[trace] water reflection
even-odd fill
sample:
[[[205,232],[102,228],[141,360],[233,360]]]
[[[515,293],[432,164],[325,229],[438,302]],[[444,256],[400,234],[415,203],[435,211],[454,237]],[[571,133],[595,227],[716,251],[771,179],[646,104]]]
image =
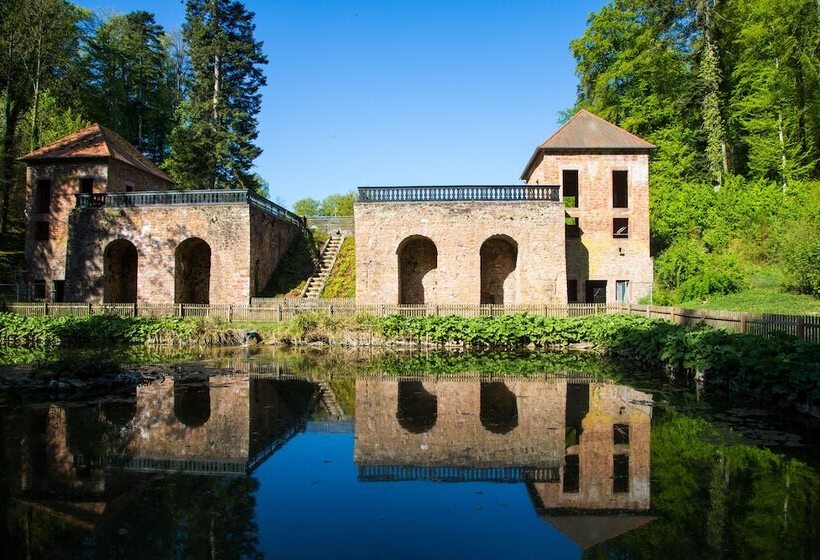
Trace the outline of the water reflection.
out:
[[[653,395],[626,386],[585,377],[491,377],[468,374],[458,377],[338,376],[329,371],[292,369],[276,363],[244,362],[237,372],[215,370],[159,381],[111,398],[88,402],[37,404],[0,409],[3,452],[1,500],[6,516],[0,534],[14,557],[257,557],[263,555],[310,557],[452,557],[454,548],[470,558],[536,556],[550,551],[560,557],[599,556],[630,558],[681,541],[681,558],[706,545],[715,555],[732,549],[735,543],[723,534],[746,521],[729,522],[740,483],[761,512],[772,503],[772,519],[788,518],[789,535],[812,523],[816,497],[816,475],[807,467],[784,461],[782,465],[756,448],[721,449],[694,436],[706,425],[678,417],[665,420],[652,438]],[[697,531],[704,518],[709,527],[702,535]],[[424,532],[426,539],[407,537],[414,531]]]

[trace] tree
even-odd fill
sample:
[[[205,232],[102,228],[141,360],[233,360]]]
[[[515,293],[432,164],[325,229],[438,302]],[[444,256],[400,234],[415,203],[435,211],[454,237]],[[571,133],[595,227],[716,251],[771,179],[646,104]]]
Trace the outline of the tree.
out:
[[[244,188],[256,190],[259,182],[250,168],[261,150],[254,142],[257,136],[257,118],[261,101],[260,88],[267,83],[260,67],[268,62],[262,51],[262,44],[254,39],[254,14],[246,10],[240,2],[228,0],[188,0],[183,34],[189,50],[190,74],[186,79],[188,96],[177,111],[178,122],[171,135],[171,153],[165,166],[180,188]]]
[[[320,215],[331,216],[352,216],[355,196],[352,192],[345,194],[333,194],[326,197],[322,202],[320,209]]]
[[[293,209],[296,214],[303,216],[315,216],[320,214],[319,210],[320,206],[319,201],[318,201],[310,197],[298,200],[293,204]]]
[[[169,43],[161,26],[156,23],[152,14],[142,11],[116,16],[101,24],[89,41],[87,57],[85,61],[88,71],[88,114],[95,120],[117,131],[156,163],[161,163],[168,152],[168,138],[173,120],[176,97],[173,83],[175,78],[168,48]]]

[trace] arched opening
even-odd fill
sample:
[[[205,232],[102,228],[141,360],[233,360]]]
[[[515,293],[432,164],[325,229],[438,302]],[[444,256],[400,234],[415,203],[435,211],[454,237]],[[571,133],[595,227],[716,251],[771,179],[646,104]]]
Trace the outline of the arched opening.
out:
[[[432,286],[431,277],[427,275],[437,268],[437,249],[433,241],[428,238],[420,236],[411,236],[401,243],[398,250],[399,278],[399,304],[424,304]]]
[[[211,256],[210,246],[200,238],[188,238],[177,247],[175,254],[175,303],[196,303],[205,304],[209,303]]]
[[[186,426],[193,428],[204,425],[209,419],[211,410],[209,380],[196,379],[198,380],[175,380],[173,389],[174,397],[174,414],[177,419]]]
[[[518,412],[516,395],[502,382],[481,382],[480,387],[480,420],[483,427],[492,433],[501,434],[508,433],[518,426]]]
[[[136,247],[129,241],[124,239],[118,239],[109,243],[105,248],[103,257],[104,275],[104,287],[103,298],[105,303],[135,303],[137,299],[137,283],[138,255]]]
[[[113,425],[118,428],[122,428],[128,425],[137,413],[136,385],[130,391],[129,397],[121,398],[116,398],[102,403],[101,408],[104,418]]]
[[[435,425],[437,418],[437,397],[424,389],[421,381],[399,381],[398,386],[398,399],[396,417],[402,427],[410,433],[419,434],[429,431]]]
[[[516,298],[513,274],[517,265],[517,244],[510,238],[503,236],[495,236],[485,240],[480,249],[480,260],[481,304],[514,304]]]

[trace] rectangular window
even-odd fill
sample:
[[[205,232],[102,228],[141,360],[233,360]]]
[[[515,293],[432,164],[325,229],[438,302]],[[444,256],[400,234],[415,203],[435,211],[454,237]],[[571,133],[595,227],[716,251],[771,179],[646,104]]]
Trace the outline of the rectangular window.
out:
[[[48,221],[39,221],[35,222],[35,228],[34,232],[35,236],[35,240],[40,241],[45,241],[50,239],[50,229]]]
[[[612,172],[613,198],[613,208],[628,208],[628,171],[616,171],[618,170]]]
[[[624,454],[613,455],[613,493],[629,493],[629,455]]]
[[[567,284],[567,299],[569,303],[573,303],[578,302],[578,281],[575,279],[568,279]]]
[[[606,297],[607,281],[586,280],[586,303],[606,303]]]
[[[578,493],[580,489],[580,480],[579,455],[565,455],[565,461],[563,479],[563,487],[562,489],[564,493]]]
[[[94,185],[94,178],[81,178],[80,183],[79,194],[92,194]]]
[[[578,218],[567,216],[565,218],[565,238],[580,238],[582,233],[580,229],[580,222]]]
[[[51,179],[40,179],[36,181],[35,204],[35,213],[50,213],[51,197]]]
[[[613,218],[613,238],[629,238],[629,218]]]
[[[615,445],[624,444],[629,444],[629,424],[613,424],[613,442]]]
[[[629,301],[629,280],[616,280],[616,301],[623,303]]]
[[[134,190],[134,185],[130,184],[126,184],[125,187],[125,192],[133,192]]]
[[[53,302],[63,302],[65,298],[65,292],[64,288],[65,284],[64,280],[53,280]]]
[[[579,199],[579,174],[578,170],[562,170],[563,199],[566,207],[578,207]]]

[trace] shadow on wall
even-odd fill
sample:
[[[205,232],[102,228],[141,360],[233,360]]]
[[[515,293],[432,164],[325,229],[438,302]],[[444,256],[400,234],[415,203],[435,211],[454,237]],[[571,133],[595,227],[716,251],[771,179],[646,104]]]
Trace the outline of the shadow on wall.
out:
[[[398,257],[399,289],[399,304],[424,304],[431,295],[435,288],[435,278],[433,273],[437,267],[437,249],[433,241],[426,237],[420,236],[411,236],[402,241],[397,251]]]

